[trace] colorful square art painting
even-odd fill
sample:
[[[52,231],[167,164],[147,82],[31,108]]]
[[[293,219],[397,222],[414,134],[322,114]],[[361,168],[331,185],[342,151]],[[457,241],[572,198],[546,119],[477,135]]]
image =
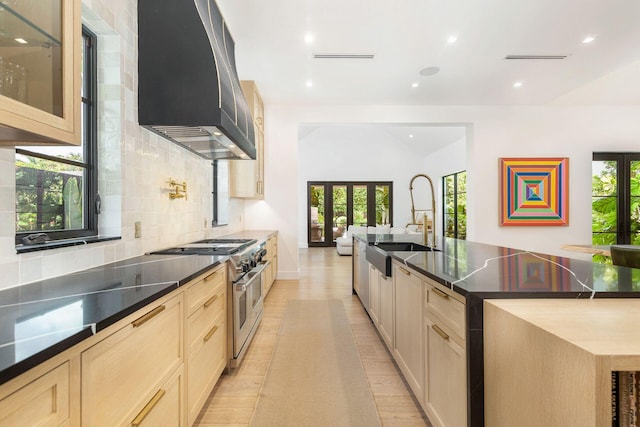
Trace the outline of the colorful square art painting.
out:
[[[500,224],[506,226],[557,226],[568,225],[568,185],[569,179],[568,158],[500,158]]]

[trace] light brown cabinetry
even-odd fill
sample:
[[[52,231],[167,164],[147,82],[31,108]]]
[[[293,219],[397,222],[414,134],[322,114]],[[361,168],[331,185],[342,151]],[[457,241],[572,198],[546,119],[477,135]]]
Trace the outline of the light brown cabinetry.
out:
[[[262,294],[266,297],[274,282],[278,271],[278,239],[277,234],[269,237],[266,243],[267,254],[264,260],[270,262],[263,272],[262,290]]]
[[[462,427],[467,425],[467,386],[465,330],[465,306],[464,299],[458,294],[425,277],[424,318],[424,377],[425,389],[423,407],[434,427]]]
[[[536,426],[560,427],[569,426],[595,427],[612,425],[612,388],[611,373],[615,371],[640,371],[640,300],[636,299],[550,299],[484,300],[484,373],[485,395],[485,425],[494,427],[513,426],[531,427]]]
[[[226,304],[227,300],[226,269],[223,265],[212,273],[188,286],[185,291],[188,310],[185,347],[187,364],[187,407],[188,425],[192,425],[226,365]]]
[[[423,296],[423,277],[394,261],[392,269],[392,274],[394,293],[394,306],[395,322],[394,326],[395,336],[393,348],[394,357],[407,382],[420,402],[424,395],[424,357],[422,341],[423,335],[422,308]]]
[[[82,424],[94,426],[111,426],[131,423],[161,389],[161,385],[181,367],[183,362],[183,295],[181,293],[161,304],[147,306],[142,315],[82,353]],[[179,425],[185,425],[182,419]]]
[[[184,397],[184,381],[183,366],[181,366],[158,390],[130,423],[125,425],[133,427],[179,426],[184,425],[183,401]]]
[[[389,351],[393,351],[394,341],[394,314],[395,310],[394,301],[394,287],[392,278],[384,275],[378,272],[379,294],[379,319],[378,328],[381,335],[389,350]]]
[[[0,390],[0,426],[65,426],[72,425],[70,406],[71,399],[70,390],[70,363],[67,361],[52,369],[14,391],[7,388]]]
[[[369,289],[370,293],[369,306],[369,314],[374,324],[378,325],[379,321],[380,299],[379,297],[380,293],[380,283],[379,272],[374,266],[370,264],[369,267]]]
[[[256,160],[235,160],[229,161],[230,186],[230,196],[237,198],[264,199],[264,104],[254,81],[241,81],[242,90],[247,101],[252,114],[254,126],[256,153]]]
[[[79,145],[81,120],[80,111],[81,49],[81,26],[80,22],[81,2],[77,0],[62,0],[58,2],[35,3],[31,2],[0,2],[0,17],[2,29],[0,36],[0,145],[37,145],[56,144]]]

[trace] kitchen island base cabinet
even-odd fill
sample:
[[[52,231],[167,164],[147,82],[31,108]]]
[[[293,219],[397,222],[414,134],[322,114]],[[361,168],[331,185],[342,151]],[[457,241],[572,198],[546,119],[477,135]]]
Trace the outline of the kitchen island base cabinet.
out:
[[[160,304],[152,304],[145,309],[142,315],[82,353],[81,360],[82,392],[82,424],[94,427],[124,425],[131,422],[159,391],[161,387],[183,364],[183,337],[184,313],[183,294],[182,293]],[[185,425],[183,421],[178,425]]]
[[[467,427],[467,383],[465,327],[465,303],[462,296],[432,280],[425,277],[424,312],[424,339],[425,353],[424,357],[425,391],[423,407],[434,427]]]
[[[369,265],[369,289],[370,293],[369,306],[369,315],[375,326],[379,323],[379,299],[380,283],[379,272],[373,265]]]
[[[5,397],[0,394],[0,426],[66,426],[71,425],[70,404],[70,362],[65,362]]]
[[[390,352],[393,352],[394,344],[394,289],[392,277],[388,277],[378,272],[379,294],[379,318],[378,329],[386,345]]]
[[[422,277],[411,272],[407,269],[394,261],[392,273],[393,285],[395,294],[394,298],[395,326],[393,353],[396,361],[407,382],[413,391],[418,401],[422,401],[424,397],[424,376],[423,371],[424,363],[422,321],[423,287],[424,288]]]

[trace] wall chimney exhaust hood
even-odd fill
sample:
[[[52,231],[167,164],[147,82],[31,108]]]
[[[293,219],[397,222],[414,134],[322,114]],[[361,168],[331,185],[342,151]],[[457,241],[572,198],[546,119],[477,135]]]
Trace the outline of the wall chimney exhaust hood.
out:
[[[166,138],[207,159],[255,159],[256,155],[254,130],[250,110],[241,89],[236,69],[234,43],[223,18],[214,0],[138,0],[138,46],[139,50],[138,67],[139,76],[138,101],[138,117],[140,125]]]

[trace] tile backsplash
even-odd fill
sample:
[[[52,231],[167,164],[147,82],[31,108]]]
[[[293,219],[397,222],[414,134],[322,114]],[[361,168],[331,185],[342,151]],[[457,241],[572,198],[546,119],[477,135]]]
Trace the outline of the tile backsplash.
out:
[[[15,153],[12,148],[0,148],[0,272],[0,289],[64,274],[143,254],[149,251],[195,240],[227,234],[244,229],[239,217],[244,205],[242,200],[232,199],[229,204],[229,226],[210,228],[212,216],[212,163],[140,127],[137,123],[137,2],[133,0],[83,0],[83,24],[98,35],[98,75],[99,191],[102,201],[103,212],[99,217],[99,230],[102,235],[120,235],[123,239],[99,243],[17,255],[14,247],[15,223]],[[168,196],[168,181],[170,177],[188,183],[188,198],[171,200]],[[138,221],[141,225],[141,238],[134,238],[134,225]]]

